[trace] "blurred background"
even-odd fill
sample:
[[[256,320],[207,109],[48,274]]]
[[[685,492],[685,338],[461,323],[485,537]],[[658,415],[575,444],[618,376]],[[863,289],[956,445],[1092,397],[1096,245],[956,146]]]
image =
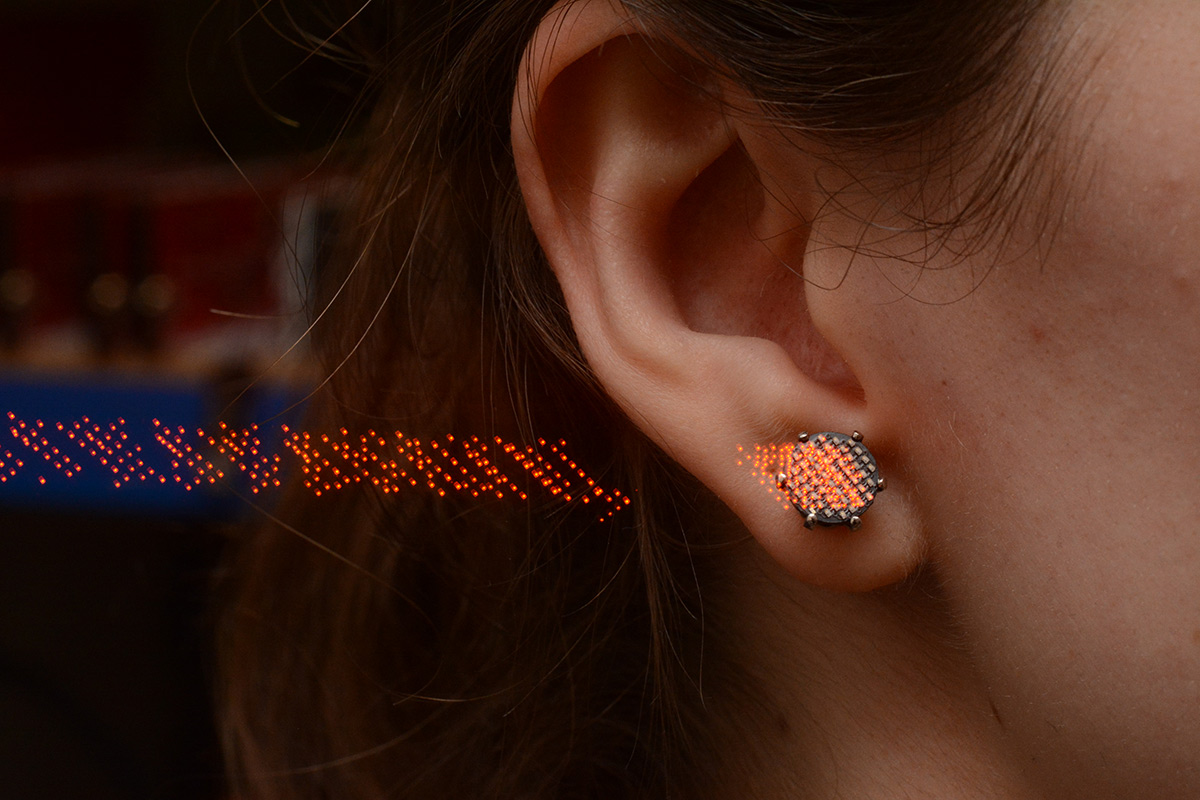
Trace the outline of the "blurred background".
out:
[[[269,2],[261,14],[252,2],[197,0],[0,0],[0,396],[0,798],[208,798],[221,796],[220,764],[211,720],[208,591],[225,541],[270,498],[250,496],[244,475],[201,481],[154,438],[160,430],[237,430],[294,419],[315,375],[297,341],[307,324],[306,286],[320,266],[330,220],[346,182],[322,161],[361,90],[354,71],[317,56],[298,31],[330,31],[332,19]]]

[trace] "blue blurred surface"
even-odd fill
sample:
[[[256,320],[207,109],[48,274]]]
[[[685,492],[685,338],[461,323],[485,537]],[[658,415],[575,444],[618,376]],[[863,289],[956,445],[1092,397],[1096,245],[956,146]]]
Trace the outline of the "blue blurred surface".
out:
[[[300,408],[288,409],[304,395],[297,387],[274,384],[255,385],[238,401],[235,414],[225,407],[227,400],[210,380],[90,372],[64,375],[10,373],[0,376],[0,473],[0,507],[216,519],[235,518],[247,504],[240,498],[248,493],[248,483],[243,473],[228,469],[224,478],[211,485],[206,481],[187,492],[182,485],[196,474],[185,465],[171,466],[176,459],[155,437],[162,424],[183,433],[183,440],[199,450],[202,443],[196,431],[214,432],[221,420],[237,431],[259,422],[265,451],[274,451],[282,423],[294,424],[302,412]],[[119,440],[118,457],[131,454],[143,463],[134,469],[109,457],[104,465],[79,444],[81,437],[67,438],[76,423]],[[47,448],[37,443],[43,437],[60,452],[46,459]],[[68,454],[80,469],[75,475],[61,458]],[[29,445],[21,440],[36,429]],[[154,478],[160,475],[169,478],[165,485]]]

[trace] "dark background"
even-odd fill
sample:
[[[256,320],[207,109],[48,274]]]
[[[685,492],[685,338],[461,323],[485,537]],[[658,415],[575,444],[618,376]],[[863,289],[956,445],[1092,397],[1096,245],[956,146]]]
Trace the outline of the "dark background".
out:
[[[226,503],[211,513],[63,504],[10,496],[0,504],[0,798],[209,798],[222,796],[221,767],[211,719],[210,588],[224,545],[243,523]],[[205,161],[290,159],[321,151],[346,117],[356,92],[354,72],[313,57],[271,27],[289,24],[279,16],[255,20],[250,2],[196,0],[0,0],[0,171],[128,153]],[[89,382],[125,368],[128,362],[73,365],[68,374],[0,352],[0,406],[21,400],[6,376],[38,370],[86,395]],[[299,19],[312,32],[329,31],[328,20]],[[137,375],[153,382],[154,370],[141,363]]]
[[[133,148],[219,154],[213,133],[236,158],[320,149],[341,124],[357,88],[354,70],[334,67],[327,58],[312,58],[297,28],[322,40],[329,33],[338,11],[316,9],[317,4],[267,4],[263,14],[256,14],[254,0],[0,0],[0,27],[4,32],[4,47],[0,49],[0,165],[37,157],[100,153]]]

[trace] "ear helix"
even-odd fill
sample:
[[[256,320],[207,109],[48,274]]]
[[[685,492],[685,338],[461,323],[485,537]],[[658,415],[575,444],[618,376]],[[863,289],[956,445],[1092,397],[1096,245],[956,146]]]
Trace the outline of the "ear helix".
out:
[[[776,476],[776,485],[805,519],[805,527],[845,525],[856,531],[862,524],[861,516],[873,503],[879,491],[885,490],[885,481],[879,473],[875,458],[863,443],[861,434],[856,431],[849,435],[835,432],[801,433],[784,459],[783,468]]]

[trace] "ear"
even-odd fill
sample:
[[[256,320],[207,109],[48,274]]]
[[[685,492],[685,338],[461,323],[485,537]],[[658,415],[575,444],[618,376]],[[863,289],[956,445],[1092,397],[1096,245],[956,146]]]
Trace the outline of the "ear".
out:
[[[562,3],[543,20],[525,53],[514,101],[512,137],[517,170],[532,223],[562,287],[579,342],[598,379],[638,426],[733,510],[766,551],[794,576],[816,585],[848,590],[870,590],[900,580],[921,561],[924,544],[901,477],[887,473],[888,439],[873,435],[873,415],[859,376],[838,345],[854,333],[855,321],[835,312],[819,325],[804,273],[819,268],[820,249],[809,247],[817,208],[816,163],[786,138],[751,121],[751,103],[668,40],[641,31],[619,5],[605,0]],[[843,527],[805,529],[801,516],[775,489],[771,456],[800,431],[863,431],[890,485],[853,533]],[[771,176],[787,176],[787,191],[770,184]]]

